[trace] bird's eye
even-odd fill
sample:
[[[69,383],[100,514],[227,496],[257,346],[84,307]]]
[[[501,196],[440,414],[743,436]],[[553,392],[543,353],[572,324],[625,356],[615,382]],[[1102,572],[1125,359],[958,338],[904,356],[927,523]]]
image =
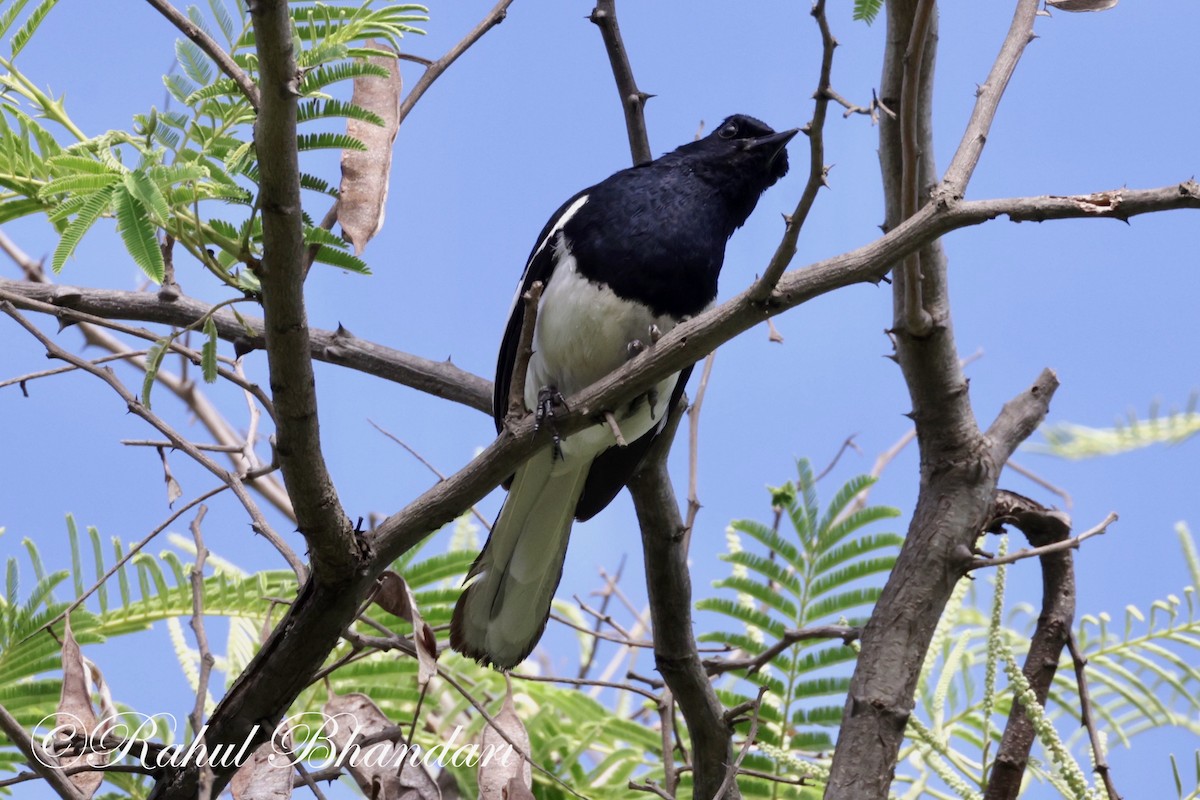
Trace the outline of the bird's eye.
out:
[[[734,138],[738,132],[738,127],[733,123],[729,123],[719,130],[718,134],[721,138],[728,139]]]

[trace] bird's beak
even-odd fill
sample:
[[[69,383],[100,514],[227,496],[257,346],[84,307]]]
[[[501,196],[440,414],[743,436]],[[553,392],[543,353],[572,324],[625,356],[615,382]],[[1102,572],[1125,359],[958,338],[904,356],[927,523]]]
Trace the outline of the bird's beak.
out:
[[[783,150],[793,137],[799,132],[799,128],[794,128],[789,130],[776,133],[767,136],[756,138],[749,142],[747,149],[755,149],[764,148],[773,155]]]

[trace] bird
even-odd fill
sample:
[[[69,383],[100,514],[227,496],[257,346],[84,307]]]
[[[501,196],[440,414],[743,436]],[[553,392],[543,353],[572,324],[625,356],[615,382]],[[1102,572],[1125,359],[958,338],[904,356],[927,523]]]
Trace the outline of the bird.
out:
[[[525,316],[524,294],[537,281],[544,287],[538,301],[523,397],[526,410],[552,422],[554,406],[618,368],[685,319],[714,306],[728,239],[746,222],[762,194],[788,172],[786,147],[799,129],[777,132],[756,118],[739,114],[727,118],[709,134],[651,161],[618,172],[569,198],[551,217],[536,240],[514,298],[498,357],[492,407],[498,434],[503,429]],[[609,419],[547,445],[511,475],[507,496],[486,543],[470,570],[452,616],[450,642],[453,649],[483,664],[507,671],[526,659],[541,638],[561,576],[572,523],[592,518],[610,503],[633,474],[666,424],[669,410],[679,401],[693,366],[689,366],[610,413]]]

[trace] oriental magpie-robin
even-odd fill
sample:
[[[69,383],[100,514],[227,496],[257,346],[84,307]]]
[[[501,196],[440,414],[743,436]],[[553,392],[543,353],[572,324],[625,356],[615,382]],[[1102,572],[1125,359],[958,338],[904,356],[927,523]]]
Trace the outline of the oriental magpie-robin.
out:
[[[537,280],[543,284],[525,386],[525,407],[544,410],[547,397],[571,396],[618,367],[643,344],[714,305],[727,240],[746,221],[762,193],[788,172],[786,145],[798,131],[776,132],[755,118],[737,114],[724,121],[713,133],[648,163],[621,171],[567,200],[544,227],[530,256],[513,305],[499,354],[495,384],[494,415],[498,432],[506,414],[524,314],[521,296]],[[623,487],[665,425],[668,412],[681,397],[691,366],[663,380],[653,390],[612,412],[627,445],[620,447],[610,426],[594,425],[545,448],[514,473],[506,500],[484,548],[468,574],[469,585],[457,603],[452,620],[451,643],[456,650],[483,663],[509,670],[523,660],[540,639],[561,574],[572,521],[589,519],[605,507]]]

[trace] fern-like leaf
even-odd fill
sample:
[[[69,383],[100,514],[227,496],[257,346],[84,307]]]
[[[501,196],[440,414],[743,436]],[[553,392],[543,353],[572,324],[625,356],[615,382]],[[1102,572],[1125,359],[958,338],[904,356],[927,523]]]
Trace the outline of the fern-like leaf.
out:
[[[56,273],[61,271],[66,261],[75,250],[83,236],[110,207],[115,190],[114,185],[90,195],[80,208],[77,216],[65,227],[52,258],[52,270]]]
[[[136,264],[156,283],[161,283],[165,272],[163,256],[157,240],[154,226],[150,222],[145,207],[122,185],[113,192],[113,206],[118,226],[118,231],[128,251]]]

